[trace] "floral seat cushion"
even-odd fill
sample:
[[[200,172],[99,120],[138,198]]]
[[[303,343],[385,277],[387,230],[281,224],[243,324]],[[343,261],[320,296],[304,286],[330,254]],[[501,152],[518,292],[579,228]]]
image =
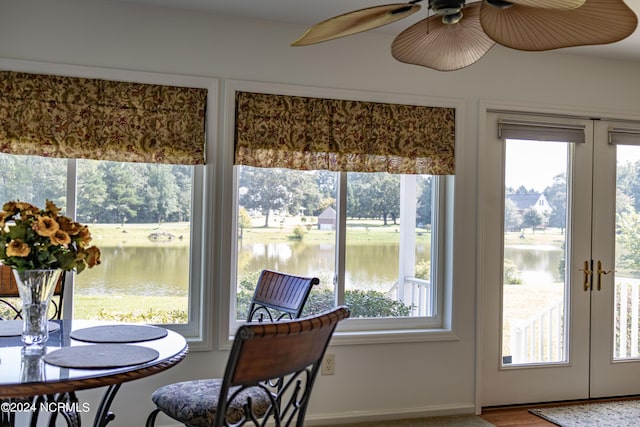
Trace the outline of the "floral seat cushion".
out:
[[[197,427],[206,427],[212,425],[214,421],[222,380],[218,379],[203,379],[170,384],[159,388],[152,395],[152,401],[167,415],[187,425]],[[264,416],[270,405],[270,398],[266,391],[258,387],[251,387],[241,392],[229,406],[227,413],[228,422],[232,424],[241,420],[244,415],[242,406],[251,398],[253,412],[258,418]],[[230,393],[236,392],[237,387],[232,387]]]

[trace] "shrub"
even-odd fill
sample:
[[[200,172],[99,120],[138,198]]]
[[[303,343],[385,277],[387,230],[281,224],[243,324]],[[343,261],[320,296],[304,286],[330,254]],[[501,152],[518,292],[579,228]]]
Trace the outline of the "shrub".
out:
[[[307,231],[303,226],[299,225],[297,225],[293,230],[293,234],[294,238],[299,239],[297,240],[302,240]]]
[[[504,259],[503,280],[503,284],[522,284],[521,274],[515,263],[511,260],[506,258]]]

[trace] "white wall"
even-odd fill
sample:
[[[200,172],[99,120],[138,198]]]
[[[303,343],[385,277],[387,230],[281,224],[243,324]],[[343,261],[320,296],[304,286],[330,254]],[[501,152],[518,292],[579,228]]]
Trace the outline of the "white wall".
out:
[[[113,0],[0,0],[0,60],[14,60],[211,77],[231,79],[421,95],[465,100],[464,138],[457,146],[455,279],[453,327],[459,341],[349,346],[336,346],[330,350],[336,354],[336,376],[318,378],[309,414],[310,425],[322,420],[356,420],[374,416],[405,416],[473,412],[476,386],[476,289],[482,285],[475,280],[477,225],[476,194],[478,145],[479,107],[480,101],[529,102],[550,107],[567,106],[609,115],[637,115],[640,109],[639,63],[611,62],[554,53],[524,53],[496,46],[479,63],[460,71],[444,73],[396,62],[389,53],[392,35],[369,33],[306,48],[293,48],[288,45],[304,31],[303,27],[128,4]],[[152,406],[149,397],[153,389],[168,382],[220,374],[226,361],[226,352],[192,352],[183,363],[159,375],[123,385],[113,406],[117,418],[109,425],[127,427],[142,425]],[[98,392],[83,392],[82,398],[97,399]],[[159,418],[159,424],[171,424],[167,418]],[[40,71],[48,71],[45,63]]]

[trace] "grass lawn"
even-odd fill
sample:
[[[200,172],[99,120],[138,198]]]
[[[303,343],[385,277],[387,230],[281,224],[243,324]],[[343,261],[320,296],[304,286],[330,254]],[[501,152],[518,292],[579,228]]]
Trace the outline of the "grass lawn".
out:
[[[186,297],[160,296],[146,296],[142,298],[135,295],[126,295],[106,296],[94,295],[90,296],[82,295],[74,295],[74,319],[96,319],[126,321],[136,321],[148,323],[173,323],[177,319],[186,322],[186,315],[188,302]]]

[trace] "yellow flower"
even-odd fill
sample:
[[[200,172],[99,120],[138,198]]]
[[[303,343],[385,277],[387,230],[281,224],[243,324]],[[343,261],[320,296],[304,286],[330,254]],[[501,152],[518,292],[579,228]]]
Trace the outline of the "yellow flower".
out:
[[[58,231],[60,227],[57,221],[50,217],[46,216],[39,216],[36,223],[33,226],[34,231],[40,236],[49,237],[53,236]]]
[[[57,230],[54,235],[50,236],[50,240],[52,244],[57,245],[61,245],[65,246],[72,242],[71,241],[69,234],[62,230]]]
[[[87,226],[82,226],[77,234],[79,238],[78,244],[82,247],[86,247],[88,245],[92,238],[89,230]]]
[[[100,256],[101,255],[100,250],[95,246],[93,246],[86,249],[87,254],[86,261],[89,268],[91,268],[101,263]]]
[[[14,239],[7,245],[6,252],[7,256],[25,257],[29,255],[31,251],[30,247],[26,243],[19,239]]]
[[[58,217],[57,221],[60,227],[60,229],[64,231],[71,236],[78,235],[82,229],[82,225],[78,223],[73,221],[70,218],[63,216]]]
[[[57,217],[61,209],[56,206],[53,201],[47,200],[46,201],[46,210],[51,213],[54,217]]]
[[[8,212],[4,211],[0,211],[0,229],[2,229],[5,227],[5,223],[6,219],[11,217],[11,214]]]

